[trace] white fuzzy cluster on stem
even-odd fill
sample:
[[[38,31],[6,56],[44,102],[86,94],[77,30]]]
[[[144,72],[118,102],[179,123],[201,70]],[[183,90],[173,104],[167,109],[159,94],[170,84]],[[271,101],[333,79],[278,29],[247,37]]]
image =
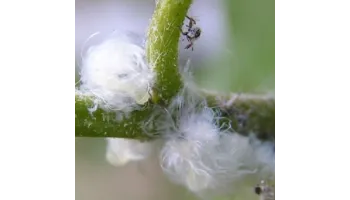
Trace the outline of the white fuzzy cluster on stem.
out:
[[[161,152],[160,159],[163,171],[176,183],[183,185],[193,192],[199,195],[208,194],[207,192],[223,192],[228,188],[232,190],[231,186],[243,180],[248,177],[264,178],[274,172],[274,152],[272,153],[272,145],[259,142],[254,137],[245,137],[233,132],[228,124],[228,126],[219,125],[220,118],[220,113],[216,113],[213,109],[206,106],[205,100],[196,95],[196,92],[188,91],[180,94],[174,100],[168,109],[172,116],[159,127],[164,133],[166,140]]]
[[[100,99],[104,107],[113,110],[119,110],[127,112],[132,110],[139,105],[147,102],[150,97],[150,88],[153,84],[154,80],[154,74],[146,61],[145,50],[136,40],[126,33],[119,32],[115,32],[101,43],[97,45],[91,46],[83,56],[81,71],[81,90],[92,93]]]
[[[146,61],[145,50],[141,43],[132,35],[124,32],[116,31],[108,37],[104,38],[102,42],[92,46],[82,55],[81,78],[81,84],[79,91],[83,93],[87,93],[97,97],[94,108],[89,110],[92,112],[100,107],[109,111],[121,111],[126,115],[148,101],[151,93],[150,89],[153,85],[155,76],[152,70]],[[121,166],[133,161],[138,161],[147,157],[150,153],[152,144],[129,139],[113,138],[107,138],[107,148],[106,159],[112,164],[116,166]]]

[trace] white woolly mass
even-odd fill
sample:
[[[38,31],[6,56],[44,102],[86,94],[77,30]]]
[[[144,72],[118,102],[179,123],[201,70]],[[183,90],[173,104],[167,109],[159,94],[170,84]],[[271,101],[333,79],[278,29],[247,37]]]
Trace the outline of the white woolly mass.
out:
[[[208,194],[225,192],[234,190],[236,185],[238,191],[238,184],[244,179],[248,177],[258,179],[266,176],[266,173],[274,172],[274,152],[271,144],[259,143],[256,138],[242,136],[231,132],[229,126],[224,127],[219,125],[220,113],[215,113],[213,109],[207,107],[206,102],[192,91],[184,90],[173,100],[167,111],[169,117],[156,125],[158,129],[163,131],[166,139],[165,143],[161,151],[160,160],[162,169],[169,177],[173,182],[183,185],[198,195],[208,196]]]
[[[143,160],[150,156],[151,153],[154,146],[154,144],[150,142],[143,142],[136,140],[131,139],[115,138],[108,138],[107,141],[107,145],[106,158],[109,163],[115,166],[121,166],[125,165],[130,162]]]
[[[128,35],[119,33],[97,45],[90,47],[83,57],[81,73],[81,89],[92,93],[101,99],[108,108],[119,110],[129,110],[139,104],[143,104],[150,98],[149,89],[153,83],[154,74],[148,65],[146,61],[144,48],[138,44]]]

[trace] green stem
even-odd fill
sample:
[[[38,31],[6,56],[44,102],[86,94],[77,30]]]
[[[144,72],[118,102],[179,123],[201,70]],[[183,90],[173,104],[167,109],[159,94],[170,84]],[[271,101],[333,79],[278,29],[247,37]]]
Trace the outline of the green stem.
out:
[[[226,94],[210,93],[207,91],[205,95],[208,102],[209,106],[214,107],[220,111],[222,117],[225,117],[230,120],[230,123],[233,129],[240,134],[243,135],[255,134],[259,139],[266,140],[274,140],[275,136],[275,100],[274,96],[266,95],[233,94]]]
[[[94,102],[95,98],[93,96],[76,93],[75,98],[75,137],[112,137],[125,138],[144,139],[150,137],[142,133],[142,122],[145,121],[150,114],[152,110],[148,105],[144,106],[142,110],[138,110],[131,113],[127,116],[122,112],[111,111],[107,111],[98,107],[94,108]]]
[[[75,124],[76,137],[113,137],[139,139],[151,139],[152,136],[145,134],[142,128],[145,122],[149,120],[151,115],[155,108],[151,104],[147,104],[142,110],[138,110],[131,113],[121,121],[120,116],[124,113],[112,111],[106,111],[100,108],[91,113],[88,108],[92,108],[94,104],[94,97],[90,96],[85,96],[81,94],[76,94],[75,101],[75,111],[76,113]],[[222,103],[230,101],[233,95],[222,95],[206,93],[206,98],[210,106],[213,107],[221,112],[224,119],[230,120],[233,129],[241,134],[246,135],[253,133],[262,139],[274,140],[275,128],[274,120],[275,114],[275,101],[273,97],[257,96],[239,96],[229,105],[225,105]]]
[[[155,87],[153,91],[152,98],[153,102],[157,103],[161,102],[167,104],[171,98],[175,96],[182,86],[182,82],[180,74],[178,70],[178,46],[180,34],[180,29],[186,16],[188,10],[193,0],[160,0],[157,4],[148,32],[146,50],[148,61],[157,73]]]

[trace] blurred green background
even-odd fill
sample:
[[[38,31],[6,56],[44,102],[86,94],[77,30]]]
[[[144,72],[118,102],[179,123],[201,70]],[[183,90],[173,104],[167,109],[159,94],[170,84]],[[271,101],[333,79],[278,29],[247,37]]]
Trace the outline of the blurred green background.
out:
[[[228,45],[220,50],[220,55],[212,58],[209,65],[206,66],[205,70],[201,70],[199,78],[200,82],[206,87],[213,87],[220,90],[239,92],[270,93],[274,92],[275,84],[275,4],[274,0],[228,0],[223,4],[227,5],[223,11],[227,13],[227,22],[229,37],[226,38]]]
[[[274,73],[275,69],[275,4],[274,0],[196,0],[189,13],[196,18],[203,31],[201,38],[195,44],[193,52],[183,49],[186,43],[181,43],[180,54],[180,65],[184,65],[187,60],[191,58],[191,65],[195,70],[195,75],[198,83],[205,87],[223,91],[265,93],[273,93],[275,81]],[[93,138],[76,138],[76,200],[147,200],[196,199],[193,195],[184,189],[169,182],[160,169],[156,155],[142,163],[132,163],[120,168],[113,167],[105,161],[105,140]],[[76,82],[79,78],[78,72],[81,57],[80,56],[84,42],[89,36],[97,31],[110,32],[116,29],[123,29],[133,31],[141,35],[145,32],[154,8],[155,0],[76,0]],[[253,192],[252,188],[248,187],[235,197],[224,199],[238,199],[253,200],[259,198]]]

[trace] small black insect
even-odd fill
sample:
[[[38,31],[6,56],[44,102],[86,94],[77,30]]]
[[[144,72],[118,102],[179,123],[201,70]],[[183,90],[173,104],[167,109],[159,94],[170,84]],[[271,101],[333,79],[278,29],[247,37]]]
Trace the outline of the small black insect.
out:
[[[201,33],[201,29],[198,27],[194,25],[196,25],[196,21],[192,18],[188,16],[185,17],[189,19],[189,25],[186,25],[187,29],[188,28],[186,32],[183,31],[182,28],[180,28],[182,35],[186,36],[187,40],[191,43],[189,44],[184,48],[187,49],[188,49],[192,47],[192,51],[193,51],[193,47],[194,41],[198,39],[200,37]]]
[[[258,195],[260,195],[262,191],[262,188],[260,186],[256,186],[255,189],[255,193]]]
[[[254,192],[258,195],[260,200],[275,200],[275,193],[274,186],[271,186],[267,184],[264,180],[260,180],[262,181],[258,184],[256,186],[254,189]]]

